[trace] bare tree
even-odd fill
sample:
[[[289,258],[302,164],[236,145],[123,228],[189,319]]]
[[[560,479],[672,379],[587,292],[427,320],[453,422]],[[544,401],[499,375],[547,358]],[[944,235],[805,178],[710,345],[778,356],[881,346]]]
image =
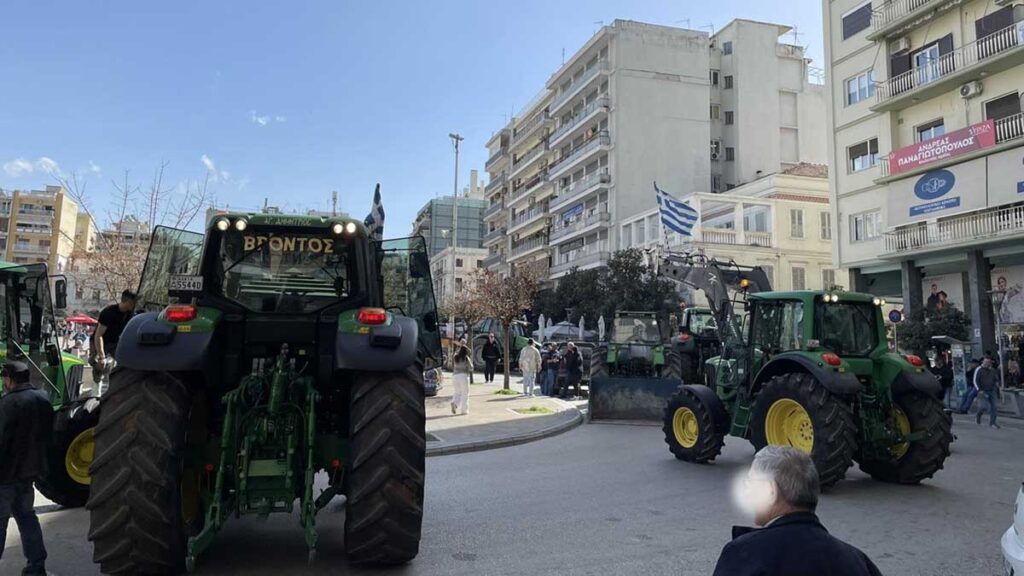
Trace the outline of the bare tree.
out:
[[[531,263],[514,267],[509,275],[505,277],[490,271],[481,272],[475,284],[474,291],[479,298],[488,317],[496,318],[502,326],[504,333],[503,343],[504,371],[504,389],[510,389],[510,343],[512,336],[512,324],[532,305],[546,267],[539,263]]]
[[[474,336],[473,327],[488,316],[488,312],[480,296],[472,288],[464,291],[458,297],[450,298],[439,307],[439,317],[448,319],[454,327],[455,322],[461,321],[466,324],[466,338],[471,347]]]

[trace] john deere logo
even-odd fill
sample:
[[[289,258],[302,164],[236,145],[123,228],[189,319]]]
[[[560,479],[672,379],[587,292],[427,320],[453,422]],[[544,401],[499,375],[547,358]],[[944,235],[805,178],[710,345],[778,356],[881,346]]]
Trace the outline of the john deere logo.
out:
[[[956,179],[954,174],[947,170],[937,170],[926,174],[919,179],[914,188],[915,195],[922,200],[932,200],[940,197],[951,191],[955,184]]]

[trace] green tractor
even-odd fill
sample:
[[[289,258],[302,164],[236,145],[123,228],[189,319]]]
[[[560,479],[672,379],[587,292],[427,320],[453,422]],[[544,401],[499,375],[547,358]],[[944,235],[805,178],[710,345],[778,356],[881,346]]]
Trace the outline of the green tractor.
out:
[[[811,454],[824,487],[840,481],[855,460],[866,474],[882,481],[916,485],[942,468],[952,440],[950,416],[944,412],[939,397],[941,388],[920,357],[889,352],[879,299],[867,294],[838,291],[757,292],[763,271],[740,271],[736,265],[671,255],[663,261],[663,274],[707,291],[724,341],[722,356],[708,360],[708,382],[713,386],[686,384],[670,399],[664,413],[663,428],[670,451],[681,460],[702,463],[712,461],[720,453],[726,434],[748,439],[757,450],[767,445],[790,445]],[[740,289],[728,298],[723,286],[735,285],[738,277]],[[741,306],[748,313],[741,318],[732,311]]]
[[[721,343],[713,314],[710,308],[702,307],[687,307],[682,313],[679,323],[679,335],[672,338],[673,347],[680,355],[682,380],[686,383],[698,383],[703,382],[703,369],[708,359],[720,355]]]
[[[121,336],[100,422],[95,434],[89,538],[94,543],[94,559],[104,573],[165,574],[191,569],[231,517],[298,512],[311,563],[318,545],[315,517],[337,495],[345,495],[344,545],[351,564],[391,565],[408,562],[419,553],[425,480],[425,425],[423,371],[442,358],[427,252],[422,238],[373,242],[362,224],[345,218],[254,214],[223,214],[212,217],[205,235],[159,227],[154,232],[138,294],[145,311],[132,318]],[[322,491],[313,486],[317,474],[326,476]]]
[[[611,377],[649,378],[681,379],[680,355],[670,346],[668,323],[658,318],[658,314],[651,312],[632,312],[624,311],[615,313],[609,340],[595,348],[590,357],[590,380]]]
[[[88,470],[93,454],[93,430],[99,418],[99,390],[82,391],[84,362],[76,356],[62,353],[58,341],[53,301],[50,292],[51,279],[56,293],[56,308],[63,309],[66,304],[66,280],[62,278],[50,279],[45,263],[27,264],[0,262],[0,293],[3,340],[0,344],[0,363],[9,359],[22,361],[30,367],[33,385],[48,392],[55,414],[53,435],[49,450],[47,471],[45,476],[37,480],[36,486],[46,498],[64,507],[77,507],[85,504],[89,494],[90,482]]]

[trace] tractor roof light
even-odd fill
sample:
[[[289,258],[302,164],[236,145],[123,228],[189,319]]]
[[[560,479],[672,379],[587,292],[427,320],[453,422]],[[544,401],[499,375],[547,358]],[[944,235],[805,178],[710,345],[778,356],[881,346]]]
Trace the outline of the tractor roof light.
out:
[[[226,218],[220,218],[215,221],[215,225],[216,229],[222,232],[226,231],[230,226],[230,221]]]
[[[345,232],[349,234],[353,234],[356,232],[357,228],[355,222],[348,222],[345,226]]]
[[[840,357],[834,353],[830,352],[825,353],[821,354],[821,360],[826,364],[837,367],[841,365],[842,361]]]
[[[886,301],[883,297],[881,300],[880,298],[880,304],[878,305],[882,306],[886,305],[887,302]]]
[[[905,355],[904,358],[913,366],[919,368],[925,366],[924,360],[920,357],[916,355]]]
[[[234,225],[235,229],[240,232],[244,231],[247,227],[247,222],[244,218],[240,218],[234,221]]]
[[[339,235],[343,233],[344,229],[344,225],[341,223],[336,223],[332,225],[332,231],[335,235]]]
[[[833,303],[837,303],[839,300],[839,295],[834,293],[831,296],[831,300]]]
[[[164,317],[168,322],[177,323],[188,322],[195,319],[198,315],[198,311],[196,307],[191,305],[172,304],[166,307],[164,311]]]
[[[750,289],[749,288],[751,284],[751,283],[749,279],[743,278],[740,282],[740,288],[744,290]]]
[[[371,325],[379,325],[384,324],[387,320],[387,313],[383,308],[363,307],[365,308],[360,308],[357,314],[357,320],[360,324]]]
[[[873,303],[875,306],[879,306],[882,304],[882,300],[876,297],[876,298],[873,299]]]

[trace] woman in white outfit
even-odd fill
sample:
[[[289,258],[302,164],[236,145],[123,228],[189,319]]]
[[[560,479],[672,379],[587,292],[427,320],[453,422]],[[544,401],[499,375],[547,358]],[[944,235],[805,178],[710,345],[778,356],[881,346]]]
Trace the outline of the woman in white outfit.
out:
[[[472,367],[472,360],[464,339],[459,342],[458,348],[453,359],[453,393],[451,406],[452,414],[460,414],[465,415],[468,411],[469,389],[469,378]]]

